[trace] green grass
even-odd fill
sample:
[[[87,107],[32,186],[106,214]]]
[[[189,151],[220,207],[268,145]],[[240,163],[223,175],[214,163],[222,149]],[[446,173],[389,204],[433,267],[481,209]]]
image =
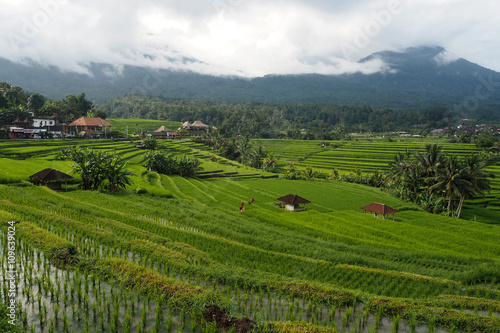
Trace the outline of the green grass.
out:
[[[359,302],[375,315],[382,308],[408,318],[417,313],[422,323],[462,327],[468,322],[482,328],[487,320],[475,314],[447,317],[441,310],[443,306],[458,313],[463,308],[498,309],[500,272],[500,226],[430,214],[410,203],[399,200],[384,190],[356,184],[331,181],[297,181],[261,178],[240,180],[226,178],[202,180],[147,172],[142,163],[143,151],[136,149],[132,143],[97,140],[80,142],[92,148],[113,151],[128,160],[134,183],[126,190],[113,194],[78,190],[75,184],[66,192],[56,192],[44,187],[21,186],[28,176],[46,167],[67,171],[72,162],[53,160],[43,145],[28,146],[25,142],[9,142],[0,149],[4,156],[36,154],[32,159],[0,158],[0,219],[20,221],[20,238],[45,252],[50,240],[74,245],[82,259],[81,269],[93,272],[105,281],[111,281],[124,290],[136,289],[146,296],[163,290],[171,296],[179,293],[179,302],[189,304],[194,298],[206,303],[212,293],[218,302],[232,304],[249,293],[266,293],[267,297],[282,297],[284,306],[291,306],[295,297],[309,301],[331,306],[347,307]],[[327,159],[336,152],[342,152],[344,159],[337,158],[347,165],[362,151],[368,156],[366,164],[375,163],[377,154],[372,155],[362,146],[371,145],[385,158],[402,146],[391,147],[387,142],[346,145],[336,148],[317,147],[318,142],[301,142],[296,152],[302,164],[316,156]],[[177,155],[197,156],[206,170],[238,171],[241,175],[260,172],[231,161],[211,162],[212,153],[199,145],[188,142],[161,141],[160,148]],[[495,207],[495,192],[489,198],[481,198],[467,204],[466,212],[498,220],[500,212],[482,206]],[[292,193],[297,194],[311,201],[306,211],[295,213],[279,209],[277,198]],[[376,218],[359,208],[375,201],[385,203],[400,211],[394,220]],[[293,147],[293,142],[274,140],[267,145],[277,151]],[[239,306],[232,310],[238,317],[248,313],[253,306],[245,302],[246,309]],[[459,145],[446,148],[455,153],[471,151],[472,147]],[[51,142],[53,150],[65,145],[64,141]],[[22,225],[31,227],[38,232],[24,232]],[[241,200],[246,202],[243,213],[238,210]],[[496,329],[500,325],[494,320],[490,323]],[[423,316],[424,311],[432,313],[433,317]],[[268,318],[264,312],[258,318]]]

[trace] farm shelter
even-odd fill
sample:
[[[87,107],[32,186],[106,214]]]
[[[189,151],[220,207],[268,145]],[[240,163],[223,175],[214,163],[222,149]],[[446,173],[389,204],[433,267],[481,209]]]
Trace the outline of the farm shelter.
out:
[[[276,199],[281,202],[281,208],[292,211],[305,211],[305,205],[312,202],[295,194],[290,194]]]
[[[190,130],[191,129],[197,129],[195,130],[201,129],[205,129],[209,127],[209,125],[207,125],[202,122],[198,120],[190,124],[190,123],[186,121],[186,122],[183,123],[183,128]]]
[[[30,176],[29,178],[34,181],[36,185],[42,186],[46,186],[54,190],[61,190],[62,188],[61,182],[64,180],[65,184],[65,190],[67,190],[67,179],[73,179],[73,177],[57,170],[50,168],[48,168],[41,171]]]
[[[78,132],[76,133],[85,132],[85,136],[91,136],[95,135],[106,134],[107,129],[112,127],[112,124],[103,119],[99,117],[95,118],[82,116],[68,125],[71,132]]]
[[[382,215],[385,220],[386,216],[387,215],[393,214],[393,220],[395,219],[394,214],[400,212],[384,204],[375,202],[373,203],[368,205],[360,208],[365,212],[366,215],[366,211],[373,212],[375,217],[378,217],[378,215]]]
[[[178,136],[179,136],[179,132],[171,130],[164,126],[161,126],[160,128],[151,133],[152,138],[153,137],[170,138],[174,138]]]
[[[192,123],[187,122],[189,121],[184,122],[182,126],[183,128],[184,129],[188,131],[189,135],[193,136],[200,135],[204,135],[209,127],[215,129],[215,127],[205,124],[201,121],[197,120]]]

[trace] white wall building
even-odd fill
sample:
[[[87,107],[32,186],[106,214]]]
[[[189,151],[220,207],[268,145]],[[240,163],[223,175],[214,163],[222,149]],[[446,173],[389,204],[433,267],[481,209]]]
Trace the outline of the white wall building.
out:
[[[40,127],[55,126],[55,120],[51,119],[33,119],[33,127]]]

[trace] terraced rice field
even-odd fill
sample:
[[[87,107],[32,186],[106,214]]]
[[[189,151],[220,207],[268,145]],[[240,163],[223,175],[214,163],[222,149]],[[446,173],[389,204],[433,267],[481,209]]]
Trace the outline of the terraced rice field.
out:
[[[376,171],[384,171],[389,169],[389,165],[397,153],[403,153],[407,151],[424,151],[426,144],[433,143],[432,141],[426,142],[394,142],[372,141],[327,141],[332,145],[322,148],[322,141],[298,141],[296,146],[292,140],[255,140],[255,145],[262,145],[268,152],[272,153],[279,159],[278,172],[285,172],[284,167],[292,160],[298,169],[303,169],[310,166],[315,170],[328,174],[335,170],[341,173],[350,173],[358,169],[363,173],[372,173]],[[494,174],[495,178],[491,179],[492,192],[474,200],[468,200],[464,206],[464,217],[487,223],[500,223],[498,212],[500,208],[500,165],[489,167],[490,172]],[[461,157],[482,152],[473,144],[444,143],[440,142],[444,152],[449,155]]]
[[[17,317],[24,332],[216,332],[218,328],[205,317],[207,306],[216,305],[235,318],[249,317],[256,332],[498,332],[500,328],[500,226],[431,215],[378,189],[350,183],[254,178],[227,178],[203,180],[147,172],[142,164],[142,152],[129,142],[97,141],[54,141],[50,150],[46,145],[30,146],[25,142],[2,142],[0,165],[0,222],[2,302],[9,300],[5,277],[8,270],[8,234],[15,226],[16,257],[18,268]],[[129,160],[129,169],[135,172],[134,184],[124,191],[114,194],[78,190],[76,180],[65,193],[27,184],[27,175],[38,168],[51,167],[65,171],[71,169],[71,162],[53,160],[50,153],[69,143],[86,145],[95,149],[112,150]],[[211,153],[194,143],[165,141],[160,146],[173,153],[200,157],[206,170],[238,171],[242,175],[256,171],[228,160],[210,161]],[[393,222],[362,213],[359,208],[374,201],[383,202],[400,211]],[[291,212],[280,209],[276,198],[293,192],[311,201],[304,212]],[[244,212],[237,209],[242,201],[246,202]],[[336,151],[342,147],[326,151],[319,149],[319,154]]]
[[[351,172],[356,168],[360,169],[364,172],[373,172],[379,170],[385,170],[389,169],[389,164],[397,153],[403,153],[407,150],[414,151],[424,151],[425,145],[433,142],[413,142],[349,141],[328,141],[331,145],[326,147],[322,147],[322,141],[313,140],[309,141],[275,140],[254,140],[256,145],[262,145],[266,150],[285,162],[290,161],[296,162],[297,166],[304,168],[308,166],[312,167],[318,170],[321,169],[325,172],[330,172],[334,169],[341,171]],[[467,154],[479,153],[481,150],[472,144],[460,144],[440,143],[445,153],[452,155],[463,156]]]
[[[141,119],[120,119],[116,118],[114,119],[106,119],[113,125],[112,130],[117,132],[124,133],[128,128],[128,133],[130,137],[135,132],[138,136],[142,131],[147,132],[153,131],[163,126],[165,126],[170,129],[176,131],[182,125],[180,122],[159,120]]]

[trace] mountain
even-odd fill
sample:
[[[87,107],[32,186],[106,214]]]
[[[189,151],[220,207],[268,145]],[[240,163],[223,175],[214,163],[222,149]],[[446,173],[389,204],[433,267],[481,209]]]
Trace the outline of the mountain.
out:
[[[54,67],[44,67],[35,63],[27,66],[0,59],[0,81],[5,81],[20,86],[29,91],[38,92],[50,98],[63,98],[67,95],[85,92],[88,99],[100,102],[129,93],[139,93],[206,100],[221,100],[243,102],[251,101],[258,102],[330,103],[360,105],[370,105],[374,107],[409,108],[423,108],[433,105],[458,106],[465,112],[500,110],[500,73],[488,69],[460,58],[453,58],[442,47],[419,47],[407,49],[401,52],[387,51],[375,53],[359,61],[364,62],[377,58],[389,65],[390,70],[369,75],[358,73],[354,74],[332,75],[307,74],[297,75],[272,75],[251,79],[236,77],[221,77],[198,74],[193,72],[179,72],[168,70],[129,66],[125,66],[120,70],[109,64],[91,64],[89,68],[91,75],[63,72]]]

